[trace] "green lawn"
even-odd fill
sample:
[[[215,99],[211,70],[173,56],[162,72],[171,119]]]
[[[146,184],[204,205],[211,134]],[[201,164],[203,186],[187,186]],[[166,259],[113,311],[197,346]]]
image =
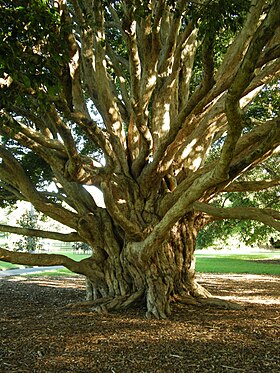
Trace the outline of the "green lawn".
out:
[[[276,258],[280,259],[280,251],[270,251],[257,253],[253,253],[227,254],[219,252],[212,253],[207,253],[198,251],[196,255],[196,266],[197,272],[204,273],[242,273],[261,274],[280,275],[280,264],[264,263],[255,260],[258,259],[269,259]],[[75,260],[79,261],[89,256],[87,255],[74,254],[71,252],[60,252],[60,254],[65,254]],[[44,275],[63,275],[72,273],[66,269],[60,269],[62,270],[48,272],[44,272]],[[12,268],[21,268],[21,266],[3,262],[0,261],[0,270]],[[38,273],[38,275],[42,275],[42,273]]]
[[[197,272],[208,273],[240,273],[263,274],[280,275],[280,265],[271,263],[264,263],[257,260],[257,259],[262,260],[277,258],[280,259],[280,251],[274,251],[272,252],[259,253],[247,254],[225,254],[221,253],[213,254],[201,254],[198,252],[196,256],[196,268]]]
[[[0,261],[0,270],[3,270],[15,268],[21,268],[26,267],[21,265],[16,265],[9,263],[5,263],[7,262]]]

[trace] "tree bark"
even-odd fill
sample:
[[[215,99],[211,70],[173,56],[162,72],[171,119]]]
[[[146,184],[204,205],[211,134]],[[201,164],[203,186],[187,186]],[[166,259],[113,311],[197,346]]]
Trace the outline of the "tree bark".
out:
[[[170,232],[167,240],[156,250],[156,254],[150,258],[148,262],[143,263],[130,256],[125,244],[119,255],[109,256],[99,267],[103,274],[98,281],[87,279],[87,301],[85,304],[93,307],[98,311],[105,311],[127,307],[132,303],[139,301],[146,305],[146,317],[165,318],[171,315],[171,303],[177,301],[189,304],[202,305],[201,299],[209,298],[211,295],[208,291],[196,282],[195,275],[195,258],[194,254],[197,234],[201,225],[200,216],[190,213],[184,217],[174,226]],[[141,242],[138,248],[141,249]]]

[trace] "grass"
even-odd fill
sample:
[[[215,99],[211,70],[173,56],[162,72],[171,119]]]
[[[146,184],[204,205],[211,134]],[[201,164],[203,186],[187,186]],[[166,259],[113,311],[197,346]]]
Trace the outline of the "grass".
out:
[[[17,268],[23,268],[26,266],[20,265],[16,265],[14,264],[1,261],[0,262],[0,270],[5,270]]]
[[[196,255],[196,271],[202,273],[244,273],[257,274],[280,275],[280,264],[264,263],[255,260],[258,259],[264,259],[280,258],[280,251],[271,251],[256,253],[239,253],[235,254],[229,253],[215,252],[207,253],[198,251]],[[41,272],[37,274],[37,276],[44,275],[55,276],[59,275],[60,276],[74,274],[66,269],[59,269],[59,270],[47,272]],[[57,253],[67,255],[73,259],[79,261],[89,256],[89,255],[74,254],[70,252],[63,252],[61,251]],[[0,261],[0,270],[25,267],[3,262]],[[32,274],[33,277],[36,274]]]
[[[47,271],[42,272],[25,274],[26,277],[43,276],[55,276],[55,277],[59,276],[63,277],[64,276],[78,276],[78,274],[72,272],[65,268],[60,269]]]
[[[216,253],[206,254],[198,252],[196,256],[196,268],[197,272],[206,273],[240,273],[261,274],[280,275],[280,265],[271,263],[264,263],[258,260],[263,260],[276,258],[280,259],[280,251],[270,251],[272,252],[253,253],[232,254]]]

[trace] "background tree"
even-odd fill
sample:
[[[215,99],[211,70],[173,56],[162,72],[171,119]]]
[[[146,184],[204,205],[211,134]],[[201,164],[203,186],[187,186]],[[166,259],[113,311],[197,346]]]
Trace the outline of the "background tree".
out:
[[[42,265],[62,264],[73,271],[85,275],[88,280],[88,297],[99,310],[126,307],[138,300],[146,302],[147,316],[164,317],[170,315],[170,301],[180,301],[206,305],[211,302],[210,294],[195,281],[194,251],[199,230],[214,219],[253,219],[280,230],[279,211],[261,205],[226,207],[216,202],[223,193],[255,192],[279,186],[279,176],[259,171],[256,179],[249,177],[255,168],[265,167],[267,161],[278,155],[280,142],[279,114],[274,109],[263,119],[248,110],[250,103],[263,96],[267,86],[279,78],[280,66],[279,34],[280,12],[278,1],[256,0],[248,1],[202,0],[191,2],[185,0],[115,1],[26,1],[1,2],[1,47],[0,72],[1,76],[0,159],[1,196],[5,203],[20,199],[30,201],[36,209],[71,228],[72,232],[67,234],[31,229],[29,235],[90,244],[93,252],[91,258],[76,262],[62,255],[15,253],[0,248],[0,259],[18,263]],[[103,192],[106,208],[99,207],[84,185],[94,185]],[[1,231],[21,233],[20,228],[1,225]],[[56,192],[49,193],[47,186],[52,182],[56,184]]]
[[[23,236],[22,238],[14,243],[14,250],[19,251],[26,251],[32,253],[41,249],[42,247],[39,237],[31,236]],[[34,211],[31,207],[31,210],[25,211],[20,217],[17,221],[17,223],[21,228],[32,229],[38,229],[39,227],[38,218],[37,213],[36,215]]]

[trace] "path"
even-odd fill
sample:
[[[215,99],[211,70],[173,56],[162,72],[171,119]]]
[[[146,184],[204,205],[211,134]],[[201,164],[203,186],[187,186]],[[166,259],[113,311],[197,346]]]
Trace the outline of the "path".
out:
[[[62,266],[48,266],[44,267],[37,267],[25,268],[15,269],[0,271],[0,279],[3,277],[7,277],[11,276],[22,275],[31,273],[49,271],[53,271],[58,269],[65,268]]]

